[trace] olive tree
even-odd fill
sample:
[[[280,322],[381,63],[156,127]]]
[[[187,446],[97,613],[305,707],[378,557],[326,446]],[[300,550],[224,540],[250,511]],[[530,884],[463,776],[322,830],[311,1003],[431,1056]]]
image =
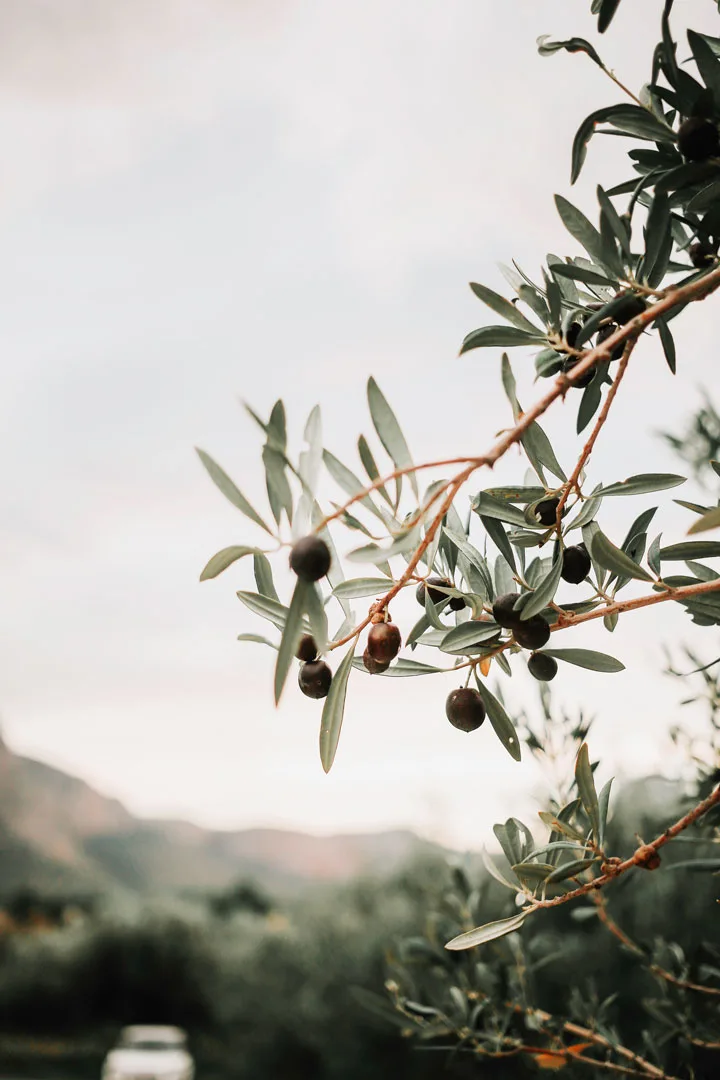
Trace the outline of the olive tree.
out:
[[[629,178],[611,187],[597,186],[597,206],[584,212],[560,194],[554,200],[574,255],[548,255],[538,276],[505,267],[507,297],[478,282],[470,287],[495,320],[468,332],[459,351],[497,350],[509,421],[500,436],[472,456],[416,463],[394,412],[373,377],[366,387],[373,437],[358,436],[358,463],[349,467],[323,445],[320,408],[313,408],[304,429],[305,446],[296,455],[288,445],[284,404],[278,400],[267,421],[248,409],[264,436],[262,452],[270,513],[257,511],[218,464],[203,450],[198,453],[213,482],[267,541],[223,548],[207,562],[200,580],[215,578],[239,559],[252,559],[257,590],[237,592],[243,605],[278,631],[273,638],[245,632],[239,638],[276,649],[274,696],[278,703],[297,659],[299,691],[319,701],[319,757],[326,773],[334,764],[346,700],[357,677],[398,678],[457,672],[460,683],[444,703],[450,725],[470,733],[487,722],[511,757],[520,763],[522,743],[541,755],[554,728],[548,686],[564,663],[607,674],[624,669],[620,659],[597,650],[563,647],[563,631],[600,619],[611,634],[619,619],[649,605],[680,604],[698,627],[720,624],[720,574],[706,561],[720,557],[720,543],[706,534],[720,525],[720,507],[675,499],[687,510],[689,537],[665,537],[642,496],[678,488],[686,478],[673,473],[640,473],[588,483],[586,470],[635,353],[658,340],[657,359],[677,371],[672,322],[720,288],[720,39],[689,30],[679,50],[671,26],[673,0],[657,3],[660,39],[649,56],[649,81],[636,93],[607,68],[595,47],[582,37],[538,41],[541,54],[580,53],[610,78],[623,98],[582,120],[570,150],[572,183],[580,176],[592,136],[605,131],[628,138]],[[455,1041],[479,1056],[523,1055],[544,1068],[573,1067],[665,1078],[670,1061],[690,1077],[700,1068],[693,1054],[720,1048],[720,970],[710,964],[693,973],[676,954],[652,956],[612,919],[604,896],[634,873],[657,870],[677,837],[719,842],[717,773],[706,769],[696,799],[662,830],[625,851],[613,850],[609,828],[610,782],[597,789],[583,722],[565,731],[575,762],[540,817],[547,833],[540,843],[516,817],[494,827],[505,864],[487,858],[487,870],[512,897],[510,914],[474,926],[478,891],[458,881],[458,932],[444,943],[444,960],[429,946],[428,964],[442,967],[449,955],[477,949],[456,985],[435,985],[436,1000],[411,1002],[397,978],[387,984],[396,1008],[428,1038]],[[578,904],[602,921],[617,946],[635,955],[672,993],[659,1008],[663,1035],[636,1033],[635,1046],[622,1044],[602,1005],[582,1020],[555,1016],[528,1001],[521,979],[509,977],[529,929],[566,904]],[[540,728],[514,722],[503,703],[502,682],[519,663],[541,684],[544,720]],[[561,463],[540,421],[555,406],[575,428],[578,448],[572,465]],[[532,405],[520,405],[509,353],[514,350],[547,386]],[[620,497],[637,501],[637,515],[625,537],[611,536],[602,519],[605,503]],[[486,473],[514,447],[525,459],[513,485],[479,487]],[[389,606],[407,588],[420,605],[415,625],[397,626]],[[288,559],[296,580],[287,604],[275,590],[273,562]],[[694,469],[720,466],[702,452],[720,444],[720,430],[688,452]],[[608,29],[621,0],[591,0],[601,34]],[[323,466],[342,493],[341,500],[322,506],[317,492]],[[358,538],[341,559],[335,544],[341,528]],[[720,860],[692,858],[687,872],[718,870]],[[363,599],[370,605],[362,616],[353,610]],[[667,1048],[684,1046],[680,1059]]]

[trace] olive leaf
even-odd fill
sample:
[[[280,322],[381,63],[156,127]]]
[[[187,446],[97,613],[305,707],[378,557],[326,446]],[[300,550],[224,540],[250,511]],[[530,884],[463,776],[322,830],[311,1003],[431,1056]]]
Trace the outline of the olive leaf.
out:
[[[274,694],[276,706],[279,703],[289,670],[296,652],[300,637],[304,614],[306,610],[309,593],[313,586],[299,577],[296,582],[290,605],[288,609],[275,667],[274,684]]]
[[[429,674],[441,673],[449,669],[440,668],[401,657],[385,671],[377,674],[381,677],[411,677]],[[357,657],[353,661],[353,667],[366,673],[367,671],[361,658]]]
[[[575,777],[579,795],[584,809],[588,817],[596,840],[599,834],[600,822],[599,804],[592,771],[587,744],[583,743],[578,751],[575,768]]]
[[[696,534],[701,532],[720,527],[720,507],[716,507],[707,512],[694,523],[688,531],[688,535]]]
[[[533,334],[511,326],[494,325],[480,328],[469,333],[463,340],[460,350],[459,356],[475,348],[499,347],[513,347],[545,343],[546,339],[539,331]]]
[[[639,580],[652,581],[652,577],[629,556],[625,552],[618,548],[598,529],[592,539],[592,557],[601,566],[620,576],[635,578]]]
[[[515,727],[501,703],[492,693],[487,686],[479,677],[476,669],[475,678],[478,690],[483,700],[489,720],[499,740],[514,760],[519,762],[521,758],[521,745]]]
[[[684,561],[688,559],[699,559],[716,557],[720,556],[720,542],[714,541],[692,541],[667,546],[660,549],[659,555],[662,561]]]
[[[615,673],[625,670],[625,665],[614,657],[598,651],[582,649],[553,649],[543,648],[542,653],[579,667],[598,672],[609,673]]]
[[[279,603],[279,598],[274,583],[272,569],[271,565],[266,555],[260,551],[256,551],[253,558],[253,570],[258,592],[264,596]]]
[[[672,488],[684,484],[687,478],[677,474],[662,474],[639,474],[629,477],[625,480],[602,487],[594,493],[599,497],[634,495]]]
[[[521,620],[527,620],[542,611],[553,599],[560,583],[563,564],[562,554],[560,554],[546,574],[538,583],[534,591],[523,607],[520,616]]]
[[[497,939],[520,929],[531,909],[527,909],[514,916],[489,923],[457,936],[446,944],[445,948],[452,951],[465,950]]]
[[[339,599],[360,598],[370,596],[380,596],[387,592],[391,583],[385,578],[356,578],[340,582],[333,590],[333,595]]]
[[[323,709],[319,740],[321,762],[324,772],[328,773],[333,765],[343,721],[349,675],[352,668],[356,641],[345,655],[333,677]]]
[[[524,316],[517,306],[492,290],[480,284],[471,282],[470,287],[474,294],[493,311],[521,330],[535,335],[543,332]]]
[[[274,536],[273,532],[263,520],[225,472],[207,453],[196,447],[196,452],[210,477],[218,488],[232,504],[246,516],[270,535]]]
[[[216,553],[208,562],[200,574],[200,581],[208,580],[216,577],[235,562],[249,554],[255,555],[260,553],[258,548],[243,546],[231,546],[223,549]]]
[[[252,612],[271,622],[280,630],[284,629],[288,613],[288,608],[270,597],[264,595],[240,590],[236,595]]]
[[[367,386],[367,397],[372,421],[379,439],[397,469],[405,469],[411,467],[413,463],[404,435],[395,415],[389,404],[374,379],[370,377]],[[416,498],[418,494],[416,476],[412,471],[409,475],[410,483]]]

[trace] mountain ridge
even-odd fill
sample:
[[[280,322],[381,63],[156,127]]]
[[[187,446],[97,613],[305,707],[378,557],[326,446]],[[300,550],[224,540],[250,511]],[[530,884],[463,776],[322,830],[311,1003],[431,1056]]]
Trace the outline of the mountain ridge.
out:
[[[296,890],[312,882],[345,880],[362,873],[385,874],[422,851],[438,850],[435,845],[404,829],[319,836],[272,827],[214,830],[183,820],[137,818],[117,799],[99,793],[90,784],[51,765],[14,753],[0,737],[0,896],[28,887],[47,892],[101,892],[121,890],[137,893],[222,890],[242,879],[252,879],[272,892]]]

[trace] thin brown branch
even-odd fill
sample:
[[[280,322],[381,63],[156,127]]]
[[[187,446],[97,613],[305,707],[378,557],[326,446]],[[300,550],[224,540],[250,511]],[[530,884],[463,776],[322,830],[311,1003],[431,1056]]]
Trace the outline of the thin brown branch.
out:
[[[432,541],[437,530],[460,488],[475,467],[471,465],[450,483],[448,491],[438,512],[426,529],[423,539],[416,549],[403,574],[387,593],[378,601],[372,605],[368,614],[350,633],[341,639],[331,643],[328,647],[328,652],[347,643],[358,635],[371,621],[373,615],[384,610],[390,602],[413,577],[415,569],[420,561],[425,551]]]
[[[550,629],[555,631],[571,625],[576,626],[588,621],[614,614],[621,614],[671,600],[680,601],[720,590],[720,579],[713,579],[712,581],[702,582],[692,585],[675,588],[664,587],[662,591],[622,601],[616,601],[602,606],[591,611],[576,615],[566,611]]]
[[[653,1067],[652,1073],[647,1068],[639,1069],[635,1069],[610,1062],[604,1062],[579,1054],[573,1054],[571,1060],[591,1065],[597,1068],[602,1068],[626,1075],[639,1076],[644,1077],[651,1076],[659,1080],[678,1080],[673,1076]]]
[[[563,609],[557,609],[559,614],[558,621],[550,625],[551,633],[595,619],[616,613],[620,614],[669,601],[680,601],[696,596],[720,591],[720,578],[710,581],[672,589],[666,587],[661,592],[649,594],[624,601],[611,602],[590,612],[576,615]],[[472,658],[448,670],[456,671],[465,667],[474,666],[483,661],[490,660],[517,644],[513,637],[481,656]]]
[[[591,897],[597,907],[600,920],[613,935],[627,948],[646,962],[647,969],[654,975],[670,984],[686,990],[702,993],[711,996],[720,996],[720,989],[710,987],[679,978],[660,966],[649,962],[644,950],[628,936],[612,917],[608,911],[606,901],[602,893],[594,892]]]
[[[555,907],[599,889],[628,871],[638,866],[647,867],[663,846],[698,820],[711,809],[720,803],[720,784],[713,792],[680,819],[649,843],[641,845],[629,858],[614,865],[612,869],[571,891],[560,896],[550,899],[532,901],[532,910]]]
[[[315,531],[319,532],[330,523],[340,517],[350,509],[356,502],[361,501],[369,496],[375,491],[392,481],[404,476],[423,470],[477,462],[478,458],[468,456],[444,459],[398,468],[384,477],[379,478],[361,491],[357,493],[331,514],[327,516],[316,526]]]
[[[636,339],[627,341],[618,369],[616,376],[610,389],[590,435],[584,447],[569,479],[563,486],[556,513],[556,525],[559,535],[563,512],[569,496],[573,490],[577,488],[580,475],[591,454],[600,432],[606,421],[623,377],[627,369],[630,356],[637,343]]]
[[[559,1024],[563,1032],[580,1038],[612,1052],[632,1063],[639,1070],[637,1075],[650,1076],[658,1080],[674,1080],[657,1067],[628,1048],[620,1044],[616,1044],[591,1029],[570,1021],[559,1021],[550,1013],[537,1009],[526,1009],[519,1005],[512,1004],[513,1011],[531,1014],[537,1020],[543,1024]],[[573,1059],[603,1067],[603,1063],[598,1062],[590,1058],[583,1058],[578,1054],[574,1054]]]
[[[720,1050],[720,1042],[712,1042],[690,1036],[686,1036],[689,1042],[693,1045],[707,1049]]]

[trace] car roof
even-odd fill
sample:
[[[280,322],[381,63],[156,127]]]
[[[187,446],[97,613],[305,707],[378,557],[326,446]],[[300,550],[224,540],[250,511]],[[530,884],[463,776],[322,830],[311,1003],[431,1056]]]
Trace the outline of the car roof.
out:
[[[133,1025],[122,1028],[120,1035],[123,1039],[129,1041],[183,1041],[187,1038],[185,1031],[179,1027],[164,1025]]]

